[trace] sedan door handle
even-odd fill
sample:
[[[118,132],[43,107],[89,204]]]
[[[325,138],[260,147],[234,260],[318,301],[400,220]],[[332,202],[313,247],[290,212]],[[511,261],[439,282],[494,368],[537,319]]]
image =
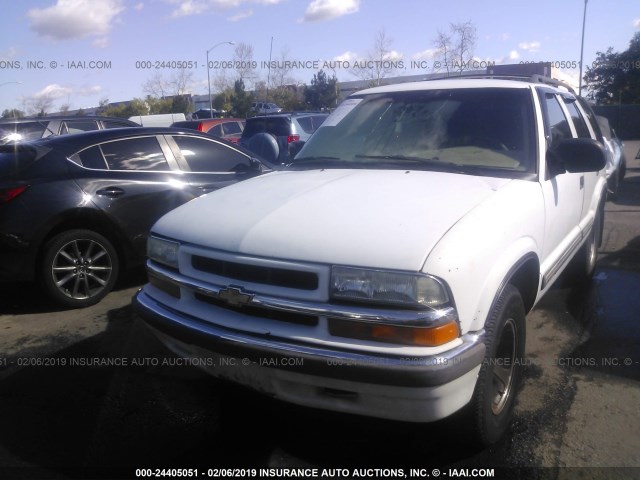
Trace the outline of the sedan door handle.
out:
[[[108,187],[96,191],[96,194],[100,196],[107,196],[105,197],[115,198],[120,196],[124,194],[125,192],[124,190],[118,187],[115,187],[111,186],[113,187]]]

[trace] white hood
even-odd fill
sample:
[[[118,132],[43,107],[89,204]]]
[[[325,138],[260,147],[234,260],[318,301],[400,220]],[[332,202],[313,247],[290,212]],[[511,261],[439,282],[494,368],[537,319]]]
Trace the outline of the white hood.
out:
[[[151,230],[155,233],[184,242],[226,251],[264,257],[323,263],[419,271],[432,248],[458,220],[510,180],[436,172],[385,170],[331,170],[322,170],[277,172],[233,185],[191,201],[162,217]]]

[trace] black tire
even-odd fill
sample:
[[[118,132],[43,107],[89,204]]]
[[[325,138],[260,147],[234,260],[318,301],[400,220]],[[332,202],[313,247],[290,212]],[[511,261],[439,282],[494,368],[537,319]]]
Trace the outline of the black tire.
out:
[[[111,291],[117,279],[119,271],[119,260],[113,245],[103,236],[93,231],[77,229],[64,232],[57,235],[47,242],[44,248],[41,267],[41,278],[44,289],[48,296],[56,302],[65,306],[75,308],[80,308],[96,304]]]
[[[525,329],[525,310],[522,298],[518,290],[511,285],[507,285],[496,301],[485,325],[485,341],[486,351],[485,358],[481,367],[470,408],[472,431],[476,441],[484,446],[492,445],[501,439],[510,425],[517,391],[522,378],[526,334]]]

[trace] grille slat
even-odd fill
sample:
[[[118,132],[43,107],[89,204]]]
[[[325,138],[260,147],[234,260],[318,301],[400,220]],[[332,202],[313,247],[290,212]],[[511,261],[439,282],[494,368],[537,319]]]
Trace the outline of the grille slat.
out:
[[[222,308],[247,315],[271,320],[275,320],[302,325],[311,326],[316,326],[318,323],[318,317],[314,316],[268,309],[260,307],[250,306],[232,306],[225,302],[201,293],[195,293],[195,298],[200,301]]]
[[[317,289],[319,281],[316,273],[278,268],[250,265],[193,255],[192,260],[192,266],[197,270],[235,280],[311,291]]]

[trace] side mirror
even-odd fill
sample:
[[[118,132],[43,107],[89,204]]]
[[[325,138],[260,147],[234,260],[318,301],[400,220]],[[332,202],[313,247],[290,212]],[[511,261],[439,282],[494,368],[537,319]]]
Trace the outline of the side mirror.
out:
[[[560,172],[555,171],[552,173],[562,173],[567,172],[572,173],[593,172],[602,170],[606,165],[606,154],[603,145],[595,140],[584,138],[563,139],[554,149],[549,152],[554,159],[555,168],[551,170],[556,170],[560,167]]]
[[[294,141],[289,144],[289,159],[293,159],[300,151],[305,144],[305,141]]]

